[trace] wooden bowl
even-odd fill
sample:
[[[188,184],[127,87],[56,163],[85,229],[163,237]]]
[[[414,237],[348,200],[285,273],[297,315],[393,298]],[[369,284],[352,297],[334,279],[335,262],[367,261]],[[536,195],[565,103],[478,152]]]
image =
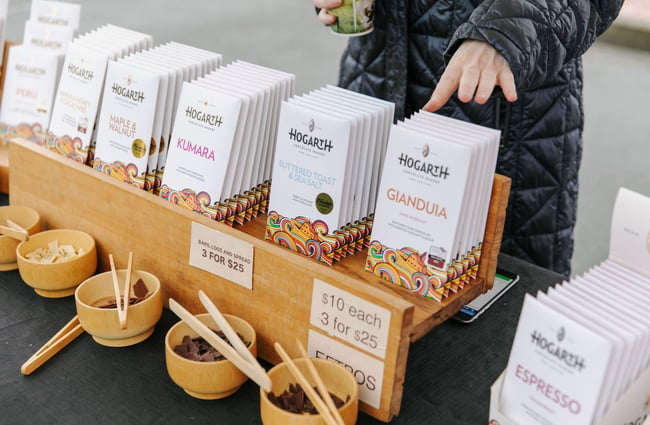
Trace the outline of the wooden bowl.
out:
[[[95,241],[92,236],[82,231],[67,229],[55,229],[34,234],[26,241],[20,243],[16,249],[16,255],[20,275],[24,282],[33,288],[37,294],[50,298],[58,298],[73,295],[76,287],[87,278],[95,273],[97,266],[97,255]],[[76,250],[83,249],[84,253],[72,259],[63,262],[53,263],[38,263],[28,259],[27,255],[39,248],[46,248],[51,241],[57,241],[59,245],[72,245]]]
[[[95,341],[104,346],[119,347],[134,345],[148,338],[153,332],[156,324],[161,317],[163,305],[162,300],[161,285],[159,279],[149,272],[138,270],[132,270],[131,285],[133,296],[133,285],[141,278],[149,291],[146,298],[138,303],[130,305],[127,310],[127,325],[125,329],[121,329],[116,308],[100,308],[109,300],[114,300],[115,296],[111,272],[109,271],[90,277],[80,284],[75,292],[75,303],[80,323],[86,332],[90,334]],[[126,276],[126,270],[116,270],[119,284],[122,292]]]
[[[171,379],[188,394],[198,399],[211,400],[223,398],[235,393],[249,378],[228,360],[222,360],[214,362],[201,362],[188,359],[174,352],[174,347],[182,342],[183,336],[188,335],[193,339],[199,335],[181,320],[169,329],[165,339],[165,355],[167,371]],[[254,328],[247,322],[240,318],[232,315],[224,314],[225,318],[235,331],[240,335],[246,343],[250,343],[248,347],[253,356],[257,356],[257,342]],[[215,331],[220,329],[208,313],[195,315],[202,322]]]
[[[358,414],[358,399],[359,389],[355,378],[349,371],[339,364],[322,359],[312,358],[313,363],[328,391],[345,401],[349,395],[350,399],[338,409],[346,425],[352,425],[356,423]],[[260,388],[260,409],[262,424],[267,425],[326,425],[321,415],[302,414],[292,413],[277,406],[270,401],[267,392]],[[289,389],[289,384],[296,384],[297,380],[292,375],[285,363],[279,363],[267,372],[272,382],[272,392],[277,396],[281,395],[284,391]],[[316,386],[316,382],[312,380],[304,358],[297,358],[293,361],[308,380],[312,387]]]
[[[9,219],[27,230],[29,235],[35,234],[41,231],[41,226],[40,215],[33,208],[18,206],[2,206],[0,209],[0,225],[6,225],[6,220]],[[18,268],[16,253],[16,249],[20,241],[9,236],[5,235],[0,235],[0,271],[14,270]]]

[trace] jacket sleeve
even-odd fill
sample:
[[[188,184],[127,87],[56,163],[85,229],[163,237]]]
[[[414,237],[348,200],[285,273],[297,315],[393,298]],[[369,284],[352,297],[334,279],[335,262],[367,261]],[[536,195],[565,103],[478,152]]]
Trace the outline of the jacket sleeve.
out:
[[[567,61],[581,56],[610,25],[619,13],[623,0],[486,0],[475,9],[468,22],[461,24],[455,33],[446,52],[447,61],[464,39],[475,39],[485,41],[497,49],[509,63],[514,75],[517,88],[525,90],[541,86],[547,80],[557,75]]]

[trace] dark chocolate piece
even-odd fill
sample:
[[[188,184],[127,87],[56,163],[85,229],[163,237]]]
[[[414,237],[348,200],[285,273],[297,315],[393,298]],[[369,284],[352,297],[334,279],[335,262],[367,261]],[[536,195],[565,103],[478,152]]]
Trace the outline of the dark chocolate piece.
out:
[[[148,289],[146,285],[140,277],[140,279],[139,278],[135,284],[134,284],[133,289],[135,296],[139,299],[145,299],[148,293]]]
[[[268,397],[271,403],[282,409],[293,413],[304,414],[318,414],[317,410],[312,402],[299,384],[289,383],[289,390],[284,390],[283,393],[278,396],[271,392],[268,393]],[[349,394],[344,401],[339,397],[334,394],[330,393],[331,398],[332,398],[337,409],[344,405],[347,401],[351,400]],[[319,394],[318,389],[314,386],[314,390]]]
[[[213,347],[202,337],[192,338],[186,334],[183,338],[181,343],[174,347],[174,352],[183,357],[192,360],[202,362],[212,362],[226,359],[218,350]],[[221,338],[231,345],[222,331],[213,331]],[[251,342],[246,342],[239,333],[238,335],[247,347]]]

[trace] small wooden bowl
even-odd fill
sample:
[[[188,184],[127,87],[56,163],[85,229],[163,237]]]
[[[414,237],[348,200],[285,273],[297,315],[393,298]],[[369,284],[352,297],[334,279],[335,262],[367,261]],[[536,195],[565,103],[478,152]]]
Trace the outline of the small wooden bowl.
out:
[[[167,371],[171,379],[188,394],[198,399],[209,400],[221,399],[235,393],[249,378],[228,360],[222,360],[214,362],[200,362],[187,359],[174,352],[174,347],[181,343],[184,336],[189,335],[192,339],[199,336],[185,322],[180,321],[169,329],[165,339],[165,355]],[[254,328],[247,322],[240,318],[232,315],[224,314],[225,318],[232,327],[243,339],[248,345],[249,350],[255,357],[257,354],[257,342]],[[195,315],[202,322],[215,331],[220,329],[208,313]]]
[[[74,295],[75,288],[87,278],[95,273],[97,266],[97,255],[95,241],[92,236],[82,231],[67,229],[56,229],[37,233],[29,238],[29,240],[19,243],[16,249],[16,255],[20,275],[24,282],[33,288],[37,294],[49,298],[59,298]],[[70,260],[58,263],[38,263],[27,259],[26,255],[40,248],[46,248],[51,241],[57,241],[59,245],[71,245],[76,249],[83,249],[84,253]]]
[[[6,225],[6,219],[11,220],[28,231],[28,235],[32,235],[41,231],[41,225],[40,216],[37,211],[29,207],[15,206],[2,206],[0,209],[0,225]],[[5,235],[0,235],[0,271],[14,270],[18,268],[16,253],[16,249],[20,241],[9,236]]]
[[[103,346],[120,347],[134,345],[148,338],[153,332],[156,324],[161,317],[163,305],[162,300],[161,285],[159,279],[149,272],[138,270],[132,270],[132,289],[131,293],[133,296],[133,285],[141,278],[149,291],[144,300],[128,306],[127,315],[127,325],[125,329],[121,329],[116,308],[99,308],[110,299],[115,300],[115,295],[111,272],[109,271],[90,277],[80,284],[75,292],[75,303],[80,323],[86,332],[90,334],[95,341]],[[116,270],[121,292],[122,292],[126,276],[126,270]]]
[[[322,359],[312,358],[313,363],[324,384],[330,393],[334,394],[343,400],[350,399],[338,409],[346,425],[355,425],[358,415],[358,406],[359,388],[355,378],[349,371],[339,364]],[[277,406],[271,402],[266,391],[260,387],[260,409],[262,424],[267,425],[326,425],[321,415],[301,414],[292,413]],[[272,392],[277,396],[281,395],[284,391],[289,389],[290,384],[296,384],[297,380],[293,376],[285,363],[279,363],[267,372],[272,382]],[[312,386],[316,387],[316,382],[312,380],[304,358],[297,358],[293,361]]]

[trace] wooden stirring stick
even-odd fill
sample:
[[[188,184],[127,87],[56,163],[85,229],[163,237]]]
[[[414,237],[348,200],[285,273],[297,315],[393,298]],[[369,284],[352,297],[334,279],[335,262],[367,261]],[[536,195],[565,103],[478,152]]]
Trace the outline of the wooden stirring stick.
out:
[[[26,241],[29,237],[28,231],[16,223],[9,219],[6,219],[7,226],[0,225],[0,233],[11,237],[20,241]]]
[[[320,393],[327,406],[339,424],[344,424],[344,421],[331,396],[329,392],[324,384],[313,363],[307,353],[301,342],[296,338],[296,343],[302,356],[305,358],[308,369],[311,374],[317,385],[318,390]]]
[[[260,372],[260,376],[263,377],[263,382],[258,383],[266,392],[270,392],[272,388],[272,383],[265,370],[259,363],[240,338],[236,331],[231,326],[216,306],[201,289],[198,293],[201,301],[205,308],[217,325],[224,333],[228,340],[240,356]]]
[[[81,334],[84,330],[79,321],[78,316],[75,316],[48,341],[33,355],[21,366],[21,373],[24,375],[29,375]]]
[[[309,383],[307,379],[298,368],[291,358],[288,355],[280,344],[277,341],[274,345],[276,351],[285,363],[293,376],[298,382],[314,405],[327,425],[345,425],[341,422],[339,423],[332,414],[324,401],[312,387]]]
[[[124,293],[123,297],[124,301],[123,306],[124,328],[123,326],[122,329],[126,329],[127,320],[127,316],[128,308],[130,304],[131,281],[132,267],[133,257],[133,253],[129,252],[126,274],[126,279],[124,285]]]
[[[262,387],[268,384],[269,377],[266,373],[261,371],[238,354],[236,350],[218,336],[212,330],[193,315],[172,298],[169,298],[169,304],[170,308],[177,316],[200,336],[215,348],[245,374],[255,382]]]
[[[12,220],[7,218],[6,221],[6,222],[8,226],[17,230],[27,232],[27,230]]]
[[[113,283],[114,291],[116,302],[116,306],[120,328],[122,329],[126,329],[126,322],[125,311],[122,304],[121,299],[119,284],[116,270],[112,254],[109,254],[109,260],[110,264]]]

